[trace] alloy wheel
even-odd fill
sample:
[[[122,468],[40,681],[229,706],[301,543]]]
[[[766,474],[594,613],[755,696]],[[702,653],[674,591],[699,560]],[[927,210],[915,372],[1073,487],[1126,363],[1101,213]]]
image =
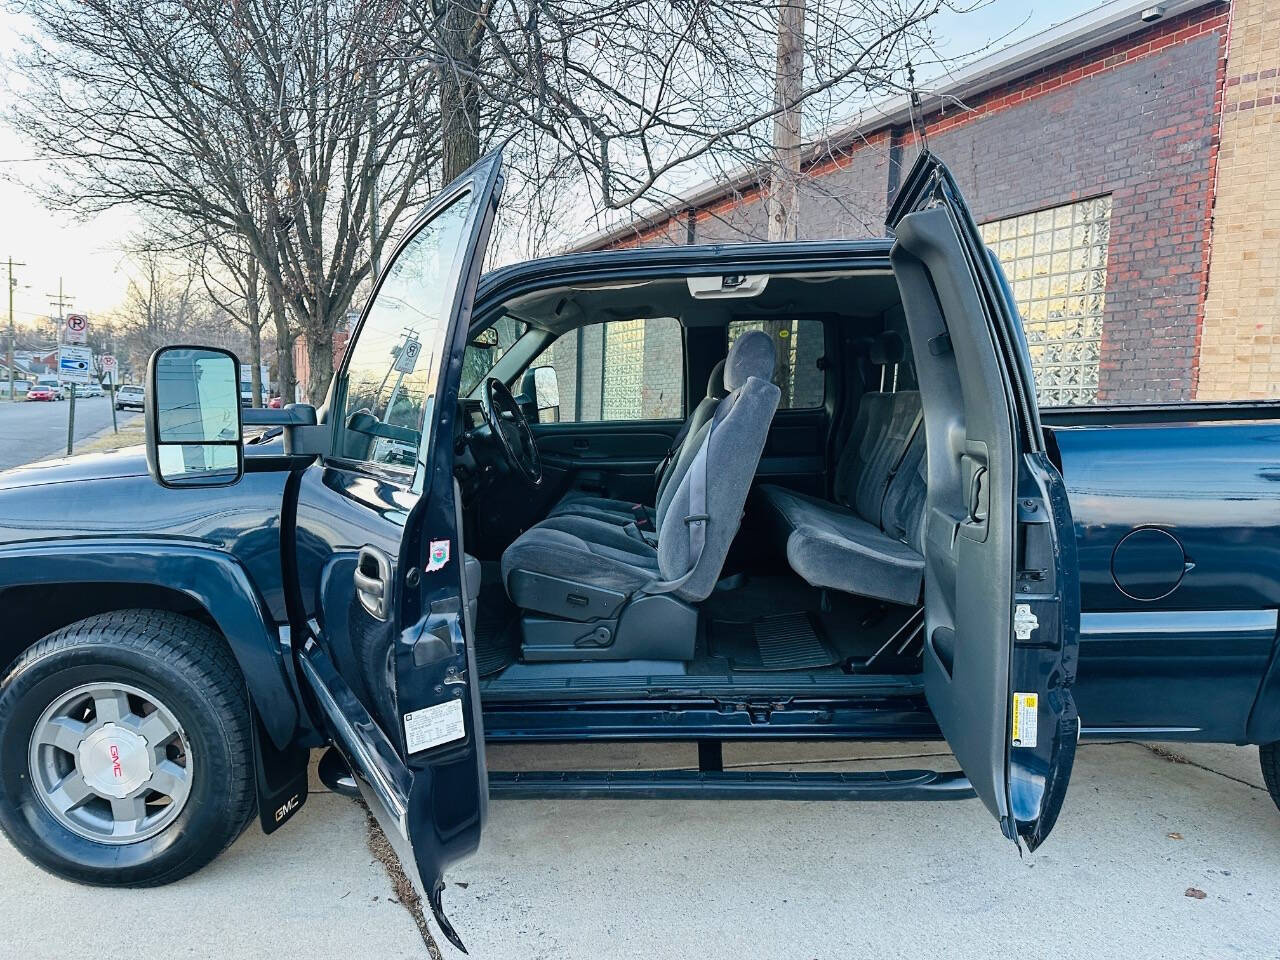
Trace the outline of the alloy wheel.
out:
[[[54,818],[74,834],[102,843],[120,845],[142,841],[158,834],[178,817],[190,796],[194,767],[189,740],[174,714],[154,696],[126,683],[83,684],[61,695],[43,711],[33,730],[29,750],[29,764],[33,789]]]

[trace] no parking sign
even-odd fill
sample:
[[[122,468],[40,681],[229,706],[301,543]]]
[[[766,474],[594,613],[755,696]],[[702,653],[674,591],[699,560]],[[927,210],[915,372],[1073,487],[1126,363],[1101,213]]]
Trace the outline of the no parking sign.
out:
[[[86,343],[89,322],[86,316],[78,314],[70,314],[65,318],[64,331],[64,339],[67,344],[82,344]]]

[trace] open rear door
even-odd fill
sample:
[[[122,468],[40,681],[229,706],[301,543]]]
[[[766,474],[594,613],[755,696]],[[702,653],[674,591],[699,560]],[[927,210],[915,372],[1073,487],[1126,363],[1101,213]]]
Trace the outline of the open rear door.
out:
[[[906,313],[923,401],[928,461],[925,521],[925,639],[923,665],[927,700],[949,744],[978,795],[999,822],[1005,836],[1034,850],[1047,836],[1061,808],[1073,763],[1079,723],[1070,689],[1075,673],[1079,623],[1079,588],[1073,529],[1063,483],[1045,450],[1025,341],[999,265],[984,247],[972,217],[946,166],[925,150],[906,179],[886,221],[896,238],[892,258]]]

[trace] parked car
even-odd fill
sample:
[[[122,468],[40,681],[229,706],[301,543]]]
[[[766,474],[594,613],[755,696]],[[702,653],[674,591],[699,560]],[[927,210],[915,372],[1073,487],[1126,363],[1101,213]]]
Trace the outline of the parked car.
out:
[[[67,394],[65,389],[58,378],[54,376],[42,376],[37,378],[36,383],[36,387],[44,387],[50,390],[54,394],[53,399],[60,401],[66,399]]]
[[[947,169],[926,151],[905,178],[881,240],[668,247],[571,255],[516,264],[478,278],[502,180],[499,155],[485,157],[429,204],[391,255],[322,407],[241,410],[235,357],[216,348],[161,348],[149,365],[146,448],[0,473],[0,605],[6,612],[0,709],[0,826],[23,854],[61,877],[106,886],[175,881],[216,857],[255,813],[268,834],[292,818],[306,800],[309,750],[326,746],[319,773],[336,790],[359,789],[451,941],[462,942],[442,910],[443,871],[478,847],[489,797],[980,798],[1007,842],[1034,850],[1050,835],[1068,787],[1078,736],[1259,743],[1267,784],[1280,803],[1280,663],[1276,650],[1280,540],[1274,481],[1280,410],[1275,404],[1040,410],[1014,299]],[[945,738],[964,773],[912,770],[851,774],[723,771],[724,740],[840,740]],[[700,770],[487,772],[483,742],[696,741]],[[610,397],[581,378],[585,352],[598,372],[632,392]],[[668,343],[636,341],[637,319],[673,325]],[[441,264],[439,272],[397,269],[401,262]],[[242,425],[277,427],[245,443]]]
[[[26,394],[26,401],[52,402],[61,399],[57,388],[46,385],[36,385],[29,389]]]
[[[139,385],[122,385],[115,391],[115,409],[120,410],[133,409],[140,410],[144,408],[145,393],[143,387]]]
[[[266,405],[270,409],[281,409],[283,405],[283,396],[272,396]]]
[[[101,385],[96,381],[91,380],[89,383],[76,386],[76,394],[78,398],[95,398],[104,396],[104,391]]]

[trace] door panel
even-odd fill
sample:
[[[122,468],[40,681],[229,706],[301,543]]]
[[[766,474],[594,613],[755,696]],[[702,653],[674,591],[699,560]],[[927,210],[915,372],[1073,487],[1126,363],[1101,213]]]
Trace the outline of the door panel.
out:
[[[1074,756],[1078,719],[1070,693],[1078,642],[1079,594],[1072,525],[1061,479],[1044,452],[1021,329],[1003,292],[1003,277],[978,240],[976,227],[945,166],[924,152],[907,178],[888,220],[898,240],[891,255],[902,295],[923,400],[928,462],[925,520],[925,685],[928,702],[963,770],[1007,837],[1034,849],[1048,834],[1060,810]]]
[[[757,472],[757,482],[777,484],[816,496],[822,496],[826,490],[824,453],[828,430],[827,410],[820,408],[778,411],[771,425]]]
[[[582,490],[610,498],[652,503],[656,485],[655,470],[669,451],[682,422],[677,420],[647,420],[548,424],[530,425],[538,441],[544,465],[544,484],[549,488],[547,496],[553,503],[570,490]]]
[[[469,617],[457,489],[453,481],[453,416],[474,290],[501,183],[501,156],[493,153],[447,187],[408,230],[378,282],[326,403],[336,456],[307,468],[293,484],[297,496],[292,537],[300,593],[294,606],[305,619],[298,664],[331,738],[351,767],[362,793],[451,942],[462,944],[442,911],[443,869],[476,849],[487,810],[487,776]]]

